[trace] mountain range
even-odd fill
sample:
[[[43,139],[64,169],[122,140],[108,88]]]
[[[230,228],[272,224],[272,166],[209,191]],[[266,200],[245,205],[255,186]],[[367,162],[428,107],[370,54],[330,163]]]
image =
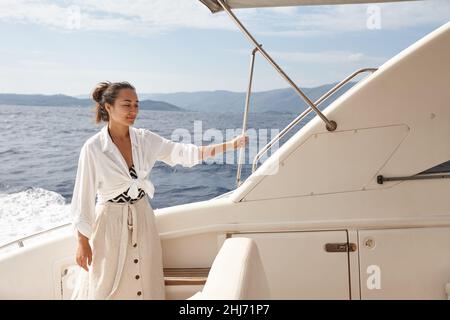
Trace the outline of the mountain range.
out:
[[[30,94],[0,94],[0,104],[6,105],[39,106],[78,106],[83,107],[94,106],[94,103],[92,99],[84,98],[79,98],[60,94],[54,95]],[[144,109],[167,111],[188,111],[166,102],[150,100],[146,100],[140,101],[139,106]]]
[[[246,92],[235,92],[218,90],[216,91],[184,92],[160,94],[139,94],[141,99],[154,99],[167,102],[188,110],[206,112],[238,112],[242,113],[244,110],[246,96]],[[291,88],[286,88],[252,93],[250,103],[249,112],[275,112],[298,113],[307,108],[307,103]],[[301,88],[307,97],[314,102],[336,85],[335,83],[309,88]],[[350,82],[342,87],[337,93],[324,102],[321,108],[325,107],[338,98],[343,93],[352,87],[356,83]]]
[[[222,112],[243,112],[245,104],[246,92],[237,92],[218,90],[215,91],[181,92],[171,93],[161,93],[157,94],[143,93],[139,94],[140,106],[143,109],[170,111]],[[250,112],[276,112],[299,113],[307,108],[307,103],[291,88],[286,88],[257,92],[252,92],[250,103]],[[60,95],[42,95],[36,94],[32,95],[16,94],[0,94],[0,104],[17,105],[42,106],[93,106],[93,101],[86,95],[75,96]],[[308,98],[314,102],[324,94],[334,87],[336,83],[332,83],[316,87],[308,88],[301,88]],[[327,106],[335,100],[343,93],[352,87],[356,83],[352,82],[343,86],[336,94],[332,96],[321,105],[321,109]]]

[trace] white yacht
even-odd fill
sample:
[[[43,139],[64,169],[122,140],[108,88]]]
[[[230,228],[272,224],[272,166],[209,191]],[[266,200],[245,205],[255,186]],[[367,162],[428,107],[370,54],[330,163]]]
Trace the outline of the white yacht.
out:
[[[446,23],[395,56],[381,66],[368,66],[350,75],[317,101],[311,101],[275,62],[233,13],[234,9],[299,5],[386,2],[381,0],[200,0],[213,12],[225,11],[255,48],[250,53],[250,76],[243,123],[245,131],[251,91],[254,57],[258,55],[267,60],[310,107],[296,118],[255,157],[252,174],[244,181],[240,181],[240,166],[237,175],[237,189],[214,199],[155,210],[157,224],[162,241],[167,299],[446,299],[450,297],[450,73],[450,22]],[[76,241],[70,224],[14,241],[0,248],[0,299],[68,299],[79,267],[75,264]],[[259,160],[280,138],[293,129],[311,112],[317,114],[259,166]],[[318,106],[361,72],[368,75],[322,111]]]

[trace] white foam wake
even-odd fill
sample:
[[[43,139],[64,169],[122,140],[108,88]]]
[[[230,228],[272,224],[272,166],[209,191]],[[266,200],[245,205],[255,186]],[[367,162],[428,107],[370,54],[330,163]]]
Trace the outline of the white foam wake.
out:
[[[62,224],[70,222],[70,206],[66,202],[63,196],[57,193],[40,188],[31,188],[24,191],[10,194],[0,194],[0,244],[47,229]]]

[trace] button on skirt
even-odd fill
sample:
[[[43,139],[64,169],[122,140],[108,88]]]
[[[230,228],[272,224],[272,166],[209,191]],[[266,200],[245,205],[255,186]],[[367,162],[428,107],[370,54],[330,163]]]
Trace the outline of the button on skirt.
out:
[[[146,195],[135,203],[112,203],[96,204],[96,220],[93,227],[93,232],[90,241],[93,257],[88,272],[80,267],[71,299],[140,299],[165,299],[165,294],[161,242],[156,228],[153,210]]]

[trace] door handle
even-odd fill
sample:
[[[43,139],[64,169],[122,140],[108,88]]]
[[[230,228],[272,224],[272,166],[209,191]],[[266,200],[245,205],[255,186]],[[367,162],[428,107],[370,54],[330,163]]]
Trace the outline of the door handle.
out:
[[[358,246],[354,243],[326,243],[324,247],[326,252],[332,252],[330,253],[341,252],[352,252],[356,251],[357,247]]]

